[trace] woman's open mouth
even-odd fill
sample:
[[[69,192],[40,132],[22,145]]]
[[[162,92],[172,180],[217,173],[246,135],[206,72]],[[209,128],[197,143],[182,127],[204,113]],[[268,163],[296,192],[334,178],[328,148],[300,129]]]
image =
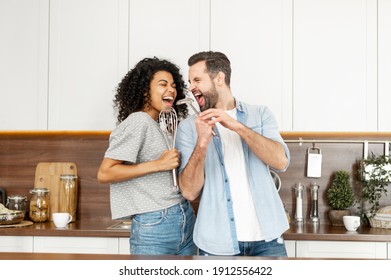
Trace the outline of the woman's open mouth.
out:
[[[174,102],[174,97],[169,96],[165,96],[164,98],[163,96],[163,102],[166,107],[172,107]]]

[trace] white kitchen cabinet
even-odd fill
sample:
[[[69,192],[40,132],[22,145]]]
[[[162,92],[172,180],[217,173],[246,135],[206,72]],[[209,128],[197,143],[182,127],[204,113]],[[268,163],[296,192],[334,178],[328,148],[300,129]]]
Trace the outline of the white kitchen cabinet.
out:
[[[293,130],[298,131],[377,131],[377,61],[378,57],[377,48],[377,0],[295,0],[293,11],[294,16],[293,27]],[[390,14],[385,12],[386,18]]]
[[[115,124],[113,105],[114,90],[120,80],[128,69],[128,0],[70,0],[66,1],[51,0],[50,7],[49,98],[48,130],[99,130],[112,129]]]
[[[391,16],[390,18],[391,10],[391,1],[387,0],[378,0],[378,51],[379,55],[378,64],[378,110],[379,120],[378,131],[391,131],[391,112],[390,108],[391,102],[391,63]]]
[[[231,0],[211,0],[211,50],[220,51],[226,54],[230,60],[232,69],[231,84],[233,95],[243,101],[255,104],[260,104],[268,106],[274,114],[281,130],[292,130],[292,0],[247,0],[243,1]]]
[[[387,250],[388,254],[388,259],[391,259],[391,243],[387,243],[388,251]]]
[[[292,240],[285,240],[285,244],[288,257],[296,257],[296,241]]]
[[[0,252],[33,252],[33,237],[31,236],[0,236]]]
[[[47,253],[77,253],[100,254],[118,254],[118,246],[119,242],[118,238],[89,237],[49,237],[34,237],[34,252]]]
[[[391,131],[391,94],[391,85],[391,2],[387,0],[206,0],[146,0],[142,1],[132,0],[1,0],[0,5],[0,130],[111,130],[116,122],[112,106],[115,88],[122,77],[140,59],[147,56],[156,56],[169,59],[180,66],[183,76],[187,80],[187,60],[190,55],[201,50],[221,50],[230,57],[232,65],[232,87],[234,95],[243,101],[267,105],[274,112],[281,131]]]
[[[49,0],[21,0],[17,1],[11,0],[1,0],[0,5],[0,124],[0,130],[22,130],[47,129],[47,101],[48,85],[47,81],[48,73],[48,43],[49,21]]]
[[[130,254],[130,249],[129,238],[119,238],[119,246],[118,253],[121,254]]]
[[[179,66],[185,82],[188,80],[188,72],[187,59],[194,53],[203,50],[209,50],[210,0],[167,0],[163,1],[149,0],[130,0],[129,15],[129,67],[132,68],[140,60],[145,57],[151,57],[155,56],[160,58],[167,59]]]
[[[296,241],[296,257],[311,258],[348,258],[357,259],[361,258],[370,259],[387,259],[387,250],[389,249],[386,242],[374,242],[330,241]]]

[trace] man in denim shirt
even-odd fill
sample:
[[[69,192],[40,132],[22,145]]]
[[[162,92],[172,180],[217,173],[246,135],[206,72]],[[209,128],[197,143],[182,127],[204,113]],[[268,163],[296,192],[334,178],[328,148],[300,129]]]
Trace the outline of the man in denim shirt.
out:
[[[233,97],[230,87],[231,68],[229,59],[223,53],[209,51],[197,53],[188,59],[190,89],[202,112],[197,116],[193,115],[180,123],[177,133],[176,146],[181,154],[181,165],[178,171],[178,180],[183,196],[192,202],[200,196],[200,201],[194,233],[194,240],[200,251],[200,255],[282,256],[286,256],[286,250],[282,235],[289,227],[283,205],[269,171],[269,167],[277,171],[285,171],[289,165],[290,157],[289,151],[280,134],[274,116],[267,107],[251,105],[241,102]]]

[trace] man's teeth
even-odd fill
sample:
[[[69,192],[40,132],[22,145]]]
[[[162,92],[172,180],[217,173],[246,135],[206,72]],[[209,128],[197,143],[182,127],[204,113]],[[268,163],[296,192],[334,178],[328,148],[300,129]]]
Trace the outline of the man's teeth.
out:
[[[175,99],[172,97],[164,97],[163,100],[168,101],[172,101]]]

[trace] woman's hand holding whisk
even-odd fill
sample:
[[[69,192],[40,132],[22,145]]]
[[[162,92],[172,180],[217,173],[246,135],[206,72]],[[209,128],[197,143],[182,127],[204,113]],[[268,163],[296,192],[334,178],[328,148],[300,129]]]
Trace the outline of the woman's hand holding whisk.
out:
[[[160,171],[162,171],[171,170],[177,168],[179,165],[180,158],[179,156],[179,152],[178,150],[174,148],[174,149],[167,150],[163,152],[158,161],[159,161],[159,167]]]

